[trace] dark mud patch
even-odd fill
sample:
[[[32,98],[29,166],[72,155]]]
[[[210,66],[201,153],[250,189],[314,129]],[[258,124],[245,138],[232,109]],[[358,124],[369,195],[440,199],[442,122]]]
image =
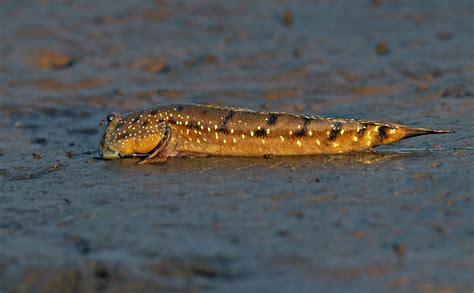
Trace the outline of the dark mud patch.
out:
[[[75,235],[71,234],[67,234],[69,235],[65,235],[65,239],[72,244],[77,251],[81,254],[86,255],[84,254],[89,254],[91,251],[91,246],[90,241],[82,237]]]
[[[39,145],[44,146],[48,144],[48,140],[46,138],[42,137],[36,137],[31,140],[31,143]]]
[[[58,162],[54,162],[47,166],[39,167],[35,168],[25,167],[19,167],[8,169],[0,169],[0,175],[8,180],[12,181],[31,180],[41,178],[41,177],[51,173],[56,172],[64,168],[63,164]]]
[[[241,276],[231,269],[231,260],[227,258],[223,257],[188,256],[190,257],[168,257],[162,260],[157,264],[149,266],[148,269],[155,274],[169,278],[182,278],[186,279],[195,278],[210,278],[208,279],[220,278],[228,280],[234,280],[240,278]]]
[[[112,267],[99,262],[92,261],[79,268],[59,267],[60,268],[46,267],[36,267],[27,269],[18,283],[12,286],[13,292],[101,292],[105,291],[110,292],[181,292],[179,291],[188,292],[193,287],[185,286],[167,285],[141,278],[136,277],[126,269],[119,266]]]
[[[456,84],[458,85],[450,86],[443,91],[442,96],[443,97],[452,97],[459,98],[474,97],[474,91],[470,89],[468,89],[466,85],[462,84]]]

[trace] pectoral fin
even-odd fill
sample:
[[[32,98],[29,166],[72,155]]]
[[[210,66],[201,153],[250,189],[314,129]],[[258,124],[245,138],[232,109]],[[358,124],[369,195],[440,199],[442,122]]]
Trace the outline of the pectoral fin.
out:
[[[156,162],[162,162],[166,161],[167,158],[173,154],[169,151],[170,147],[169,143],[171,135],[171,127],[165,124],[164,129],[164,135],[161,141],[160,142],[151,153],[148,157],[138,163],[139,164],[148,164]],[[174,146],[170,146],[173,148],[174,150]]]

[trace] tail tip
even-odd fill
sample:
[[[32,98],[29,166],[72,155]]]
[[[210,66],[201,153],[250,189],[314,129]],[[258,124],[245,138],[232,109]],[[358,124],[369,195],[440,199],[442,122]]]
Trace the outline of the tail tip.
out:
[[[455,133],[455,131],[451,130],[432,129],[424,128],[405,128],[405,133],[404,138],[406,138],[424,135],[437,134],[442,134]]]
[[[435,134],[444,134],[451,133],[455,133],[455,131],[453,130],[431,130],[428,132]]]

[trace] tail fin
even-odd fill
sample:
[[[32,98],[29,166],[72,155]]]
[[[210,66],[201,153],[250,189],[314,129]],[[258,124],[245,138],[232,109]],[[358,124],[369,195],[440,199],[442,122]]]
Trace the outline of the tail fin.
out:
[[[374,140],[378,144],[390,144],[402,140],[413,137],[432,134],[439,134],[452,133],[455,131],[447,130],[437,130],[425,128],[415,128],[403,125],[397,124],[386,124],[382,125],[374,126],[373,130],[378,136],[378,140]]]
[[[424,135],[435,134],[439,134],[454,133],[454,131],[450,130],[438,130],[423,128],[413,128],[404,126],[399,128],[401,131],[403,135],[402,139],[419,136]]]

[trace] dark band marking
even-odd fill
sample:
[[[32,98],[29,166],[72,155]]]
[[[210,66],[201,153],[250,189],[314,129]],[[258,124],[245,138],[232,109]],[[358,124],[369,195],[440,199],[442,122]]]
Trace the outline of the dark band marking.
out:
[[[156,115],[158,112],[158,110],[152,110],[148,112],[150,115]]]
[[[263,129],[258,129],[254,131],[255,136],[258,137],[266,137],[267,135],[266,131]]]
[[[388,138],[388,134],[387,131],[391,128],[387,126],[380,126],[378,130],[378,134],[381,141],[386,140],[384,139]]]
[[[228,134],[229,134],[229,130],[227,128],[219,127],[216,131],[221,133]]]
[[[302,129],[296,132],[295,131],[295,136],[298,137],[302,137],[306,135],[307,129],[311,120],[310,118],[306,117],[302,117],[303,119],[303,125]]]
[[[146,119],[142,124],[143,127],[146,127],[149,123],[148,119],[147,121]]]
[[[342,127],[342,123],[338,122],[336,122],[331,130],[329,137],[329,140],[333,141],[334,140],[335,140],[340,133]]]
[[[363,124],[365,125],[361,126],[358,132],[359,137],[362,137],[364,134],[367,128],[367,124]]]
[[[225,117],[223,121],[223,125],[225,125],[226,126],[229,120],[235,115],[235,111],[231,110],[230,110],[227,116]]]
[[[227,125],[230,119],[235,115],[235,111],[231,110],[230,110],[227,115],[223,120],[222,124],[221,125],[217,130],[219,132],[223,132],[221,133],[228,134],[229,132],[228,128],[227,130]]]
[[[176,120],[172,119],[174,118],[170,118],[167,120],[169,124],[176,124]]]
[[[194,130],[200,129],[200,127],[197,122],[192,121],[190,122],[185,126],[190,129],[196,129]]]
[[[267,119],[267,125],[269,126],[273,126],[277,123],[278,117],[278,115],[274,113],[270,113],[270,114]]]
[[[183,111],[184,108],[183,105],[179,105],[176,107],[176,111],[180,112]]]
[[[263,157],[265,159],[269,159],[273,156],[270,154],[264,154]]]
[[[207,115],[209,111],[207,110],[209,109],[203,109],[201,113],[203,114],[201,115]]]

